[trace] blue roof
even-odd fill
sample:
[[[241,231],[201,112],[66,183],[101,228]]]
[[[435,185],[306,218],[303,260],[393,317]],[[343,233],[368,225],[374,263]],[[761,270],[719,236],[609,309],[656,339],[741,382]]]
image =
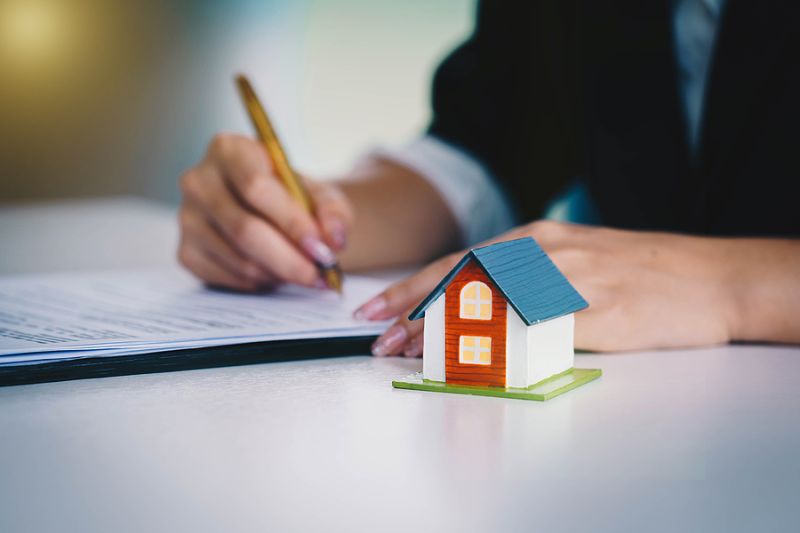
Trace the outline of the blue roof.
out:
[[[567,280],[533,238],[525,238],[502,242],[470,250],[408,317],[411,321],[421,318],[428,306],[436,300],[458,273],[473,258],[501,292],[523,321],[529,325],[567,315],[588,307],[588,303],[584,299]]]

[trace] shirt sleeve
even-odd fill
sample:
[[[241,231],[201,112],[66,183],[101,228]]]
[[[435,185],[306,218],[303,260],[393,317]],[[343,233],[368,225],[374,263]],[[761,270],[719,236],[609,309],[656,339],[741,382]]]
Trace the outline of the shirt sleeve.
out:
[[[413,170],[425,178],[439,193],[449,208],[459,226],[463,245],[470,246],[508,230],[514,225],[515,219],[514,211],[504,192],[483,164],[464,151],[445,142],[432,135],[425,135],[398,149],[381,149],[374,151],[373,155],[395,162]]]

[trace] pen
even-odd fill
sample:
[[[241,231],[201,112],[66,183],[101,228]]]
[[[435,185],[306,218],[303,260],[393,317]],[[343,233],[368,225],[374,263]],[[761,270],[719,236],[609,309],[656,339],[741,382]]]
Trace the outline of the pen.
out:
[[[315,208],[311,197],[302,182],[292,168],[277,136],[261,103],[248,79],[242,75],[236,75],[236,82],[247,111],[259,138],[264,145],[278,175],[292,197],[299,202],[306,211],[313,215]],[[325,265],[317,263],[317,266],[327,286],[331,289],[341,293],[342,287],[342,273],[338,264]]]

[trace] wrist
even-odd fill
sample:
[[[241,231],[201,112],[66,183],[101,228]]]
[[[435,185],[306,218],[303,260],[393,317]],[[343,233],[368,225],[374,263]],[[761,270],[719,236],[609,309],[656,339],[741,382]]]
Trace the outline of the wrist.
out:
[[[729,342],[748,340],[749,336],[747,332],[749,320],[748,292],[745,286],[746,282],[738,276],[734,276],[725,283],[725,293],[723,314],[727,326],[728,338]]]
[[[705,307],[709,319],[707,327],[715,327],[714,337],[721,342],[743,340],[748,322],[748,268],[743,268],[743,261],[736,240],[724,238],[687,236],[670,236],[671,239],[676,239],[667,263],[672,270],[685,278],[695,287],[693,297],[699,306]]]
[[[735,241],[724,239],[713,239],[718,242],[717,253],[713,257],[716,267],[716,277],[720,284],[721,295],[720,312],[725,324],[728,341],[735,341],[746,340],[746,327],[748,323],[749,277],[745,259],[739,255],[737,248],[740,248]]]
[[[798,244],[786,240],[770,239],[740,238],[742,239],[724,239],[726,252],[722,258],[724,269],[723,277],[727,296],[727,319],[731,341],[764,342],[786,342],[797,338],[791,333],[791,310],[796,299],[796,282]]]

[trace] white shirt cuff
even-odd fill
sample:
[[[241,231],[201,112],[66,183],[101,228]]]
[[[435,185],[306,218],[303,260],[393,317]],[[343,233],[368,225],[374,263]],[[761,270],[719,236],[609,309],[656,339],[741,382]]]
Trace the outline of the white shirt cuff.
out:
[[[402,165],[420,174],[437,190],[447,205],[459,225],[463,245],[470,246],[504,232],[513,226],[515,217],[511,205],[489,172],[481,163],[466,152],[430,135],[425,135],[402,147],[395,149],[380,149],[373,151],[372,155],[384,158]]]

